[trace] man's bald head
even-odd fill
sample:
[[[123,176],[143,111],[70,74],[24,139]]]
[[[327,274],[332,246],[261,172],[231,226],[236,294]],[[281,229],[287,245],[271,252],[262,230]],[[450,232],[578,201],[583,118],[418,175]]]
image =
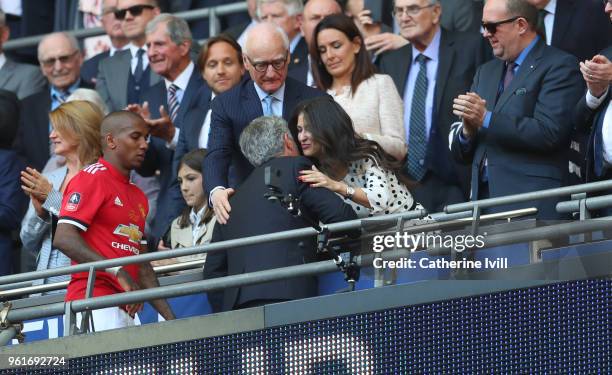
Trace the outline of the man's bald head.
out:
[[[245,47],[245,54],[249,55],[249,52],[256,54],[258,52],[263,49],[268,50],[278,49],[289,50],[289,40],[287,34],[278,26],[272,23],[262,22],[249,29],[247,33]]]
[[[101,132],[104,158],[127,176],[132,169],[140,167],[145,157],[146,151],[148,147],[147,140],[149,133],[149,127],[141,116],[131,112],[125,111],[117,111],[111,113],[104,118],[101,125]]]

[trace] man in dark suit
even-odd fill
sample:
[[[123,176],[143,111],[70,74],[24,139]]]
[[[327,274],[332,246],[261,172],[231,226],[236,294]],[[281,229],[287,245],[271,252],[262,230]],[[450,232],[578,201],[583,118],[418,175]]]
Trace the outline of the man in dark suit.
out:
[[[140,95],[147,89],[160,81],[160,76],[150,69],[145,44],[146,39],[145,30],[147,24],[161,12],[155,0],[118,0],[117,9],[114,16],[120,19],[123,32],[130,42],[124,51],[118,52],[113,56],[99,62],[98,75],[96,82],[96,89],[104,100],[109,111],[124,110],[128,104],[141,103]]]
[[[240,146],[244,154],[255,168],[231,200],[233,211],[227,225],[215,225],[212,241],[216,242],[306,227],[312,224],[303,219],[304,214],[313,222],[330,223],[356,219],[356,213],[336,195],[327,189],[310,187],[299,181],[300,171],[312,168],[312,162],[300,156],[285,121],[277,117],[266,116],[255,119],[243,131],[240,137]],[[247,273],[302,264],[312,261],[315,256],[316,242],[314,237],[294,239],[243,247],[209,254],[204,267],[204,278],[210,278]],[[221,293],[210,293],[209,298],[214,311],[228,310],[262,305],[268,303],[315,296],[317,291],[316,277],[303,277],[257,285],[228,289]],[[278,203],[270,201],[264,197],[268,190],[263,177],[267,167],[281,173],[275,184],[284,194],[291,194],[300,200],[301,217],[294,217]]]
[[[188,110],[185,116],[174,155],[174,162],[175,170],[178,170],[178,166],[182,157],[190,151],[200,148],[208,149],[208,139],[212,113],[210,104],[215,97],[237,85],[243,77],[245,72],[241,48],[235,40],[227,35],[221,34],[207,40],[201,51],[198,60],[198,64],[201,68],[203,77],[207,84],[202,87],[196,96],[198,100],[197,104]]]
[[[147,26],[146,31],[147,52],[152,70],[164,79],[150,88],[142,95],[143,105],[130,105],[128,109],[140,113],[151,128],[151,137],[145,160],[137,172],[144,177],[153,177],[159,170],[160,187],[152,235],[156,238],[160,238],[172,221],[180,212],[184,205],[179,192],[175,199],[170,188],[177,175],[173,168],[174,151],[176,147],[185,115],[189,109],[197,103],[197,94],[205,84],[190,57],[192,38],[187,22],[166,12],[154,18]]]
[[[607,180],[612,179],[612,106],[610,84],[612,80],[612,45],[588,61],[581,62],[581,70],[588,89],[586,94],[578,103],[575,110],[575,123],[579,130],[588,132],[588,146],[586,150],[586,174],[585,178],[587,182]],[[612,216],[612,206],[602,210],[599,214],[605,216]],[[608,3],[605,10],[612,15],[612,4]],[[611,194],[608,190],[605,194]]]
[[[208,142],[209,149],[203,169],[205,191],[209,197],[209,202],[214,209],[218,222],[226,224],[231,209],[228,199],[234,190],[229,187],[237,187],[246,177],[254,169],[238,148],[238,138],[243,129],[255,118],[265,115],[275,115],[286,119],[290,117],[296,105],[302,100],[325,94],[320,91],[309,87],[286,76],[290,59],[288,38],[284,32],[275,25],[266,22],[258,24],[249,31],[243,60],[251,78],[243,81],[236,87],[220,95],[212,102],[211,129]]]
[[[563,186],[567,173],[567,157],[566,152],[572,127],[571,119],[572,109],[583,91],[576,59],[570,55],[546,44],[536,33],[537,9],[524,0],[487,0],[483,13],[484,36],[490,41],[496,59],[481,66],[476,73],[471,91],[455,99],[453,106],[454,114],[463,118],[462,125],[453,133],[452,152],[458,160],[472,164],[472,200],[491,198]],[[557,198],[494,208],[494,211],[536,206],[539,218],[553,219],[559,217],[554,208]]]
[[[454,161],[449,150],[448,135],[451,123],[457,120],[452,111],[452,102],[454,98],[468,90],[477,67],[488,59],[484,42],[481,36],[457,32],[450,32],[440,27],[441,15],[444,11],[438,1],[395,0],[395,8],[404,10],[395,12],[401,34],[411,43],[401,48],[382,55],[379,61],[379,73],[390,74],[404,101],[404,122],[408,144],[408,160],[414,158],[423,163],[414,164],[414,170],[407,163],[405,170],[410,177],[419,183],[413,192],[415,199],[431,212],[439,212],[448,204],[462,202],[469,199],[470,170]],[[420,66],[425,67],[424,73],[428,83],[424,90],[419,90]],[[425,56],[425,62],[420,65],[418,56]],[[434,5],[420,8],[421,3]],[[419,105],[420,100],[425,106]],[[426,121],[419,121],[417,117]]]
[[[38,47],[38,55],[41,71],[49,83],[41,91],[22,100],[22,114],[14,147],[18,153],[28,165],[39,170],[43,169],[51,154],[49,137],[50,131],[49,112],[55,109],[62,103],[79,87],[92,88],[90,85],[80,79],[80,68],[82,64],[82,56],[77,40],[71,35],[64,32],[49,34],[42,39]]]
[[[258,19],[262,22],[271,22],[282,28],[288,36],[290,43],[289,51],[291,56],[291,60],[289,64],[288,76],[303,83],[307,83],[308,65],[308,47],[305,40],[300,33],[300,26],[303,14],[303,7],[302,0],[259,0],[257,11]]]
[[[31,95],[43,89],[45,84],[45,80],[39,69],[32,65],[23,64],[17,63],[7,58],[3,51],[2,46],[10,38],[10,31],[9,27],[6,23],[6,16],[0,9],[0,89],[7,90],[13,92],[21,99]]]
[[[82,79],[95,85],[97,74],[98,76],[98,66],[101,60],[113,55],[118,51],[123,50],[128,43],[129,42],[125,35],[121,26],[121,21],[116,18],[114,13],[117,9],[118,0],[105,0],[103,1],[101,22],[106,34],[110,39],[111,46],[109,50],[98,54],[86,60],[83,64],[81,71],[81,77]]]

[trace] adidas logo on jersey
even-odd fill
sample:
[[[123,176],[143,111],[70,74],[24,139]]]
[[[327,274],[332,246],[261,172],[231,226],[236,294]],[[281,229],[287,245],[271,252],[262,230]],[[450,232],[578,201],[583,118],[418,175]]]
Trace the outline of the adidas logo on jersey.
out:
[[[86,172],[92,174],[94,174],[99,171],[103,171],[107,169],[103,164],[99,163],[95,163],[93,164],[92,164],[83,169]]]
[[[123,207],[123,205],[121,201],[118,196],[117,196],[114,201],[115,205]]]

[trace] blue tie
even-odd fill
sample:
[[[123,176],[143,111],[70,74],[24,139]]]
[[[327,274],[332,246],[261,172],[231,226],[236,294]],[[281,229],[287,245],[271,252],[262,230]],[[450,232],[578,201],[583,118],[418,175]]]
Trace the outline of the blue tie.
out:
[[[263,110],[264,116],[274,116],[273,107],[272,109],[272,104],[274,97],[270,95],[268,95],[263,99],[264,105]]]
[[[180,89],[175,84],[171,84],[168,88],[168,98],[169,112],[170,118],[173,123],[175,123],[179,108],[179,102],[177,94],[177,90]]]
[[[426,149],[427,145],[426,130],[426,100],[428,88],[428,82],[426,66],[427,57],[421,54],[415,58],[419,65],[419,69],[414,88],[411,109],[409,129],[408,161],[407,170],[410,176],[416,181],[420,181],[426,173],[425,162]]]
[[[137,63],[136,68],[134,72],[134,78],[135,82],[139,83],[141,79],[143,74],[143,54],[145,53],[144,49],[138,49],[137,54]]]

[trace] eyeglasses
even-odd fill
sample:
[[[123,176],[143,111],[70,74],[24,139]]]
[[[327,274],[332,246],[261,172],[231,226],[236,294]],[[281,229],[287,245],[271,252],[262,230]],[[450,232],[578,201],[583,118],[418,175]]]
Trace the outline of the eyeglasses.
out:
[[[40,60],[40,62],[45,68],[49,68],[55,65],[56,61],[58,61],[62,64],[65,64],[70,62],[71,58],[75,56],[75,55],[80,51],[76,50],[75,51],[69,54],[50,58],[44,60]]]
[[[270,61],[254,62],[251,58],[247,56],[248,61],[254,68],[258,72],[266,72],[270,64],[274,70],[278,71],[282,69],[286,64],[288,55],[288,50],[284,57]]]
[[[428,4],[430,5],[422,6],[414,5],[403,7],[394,7],[392,11],[393,16],[398,18],[402,16],[403,15],[409,15],[413,16],[418,14],[421,10],[435,6],[437,4]]]
[[[520,18],[522,18],[520,16],[516,16],[505,20],[494,22],[482,22],[481,24],[483,28],[483,29],[487,30],[490,34],[494,35],[496,33],[497,29],[498,26],[506,23],[510,23],[515,21]]]
[[[116,18],[116,19],[121,20],[125,19],[125,17],[128,11],[132,16],[136,17],[140,15],[141,15],[145,8],[146,9],[154,9],[155,7],[151,5],[136,5],[125,9],[117,10],[113,11]]]

